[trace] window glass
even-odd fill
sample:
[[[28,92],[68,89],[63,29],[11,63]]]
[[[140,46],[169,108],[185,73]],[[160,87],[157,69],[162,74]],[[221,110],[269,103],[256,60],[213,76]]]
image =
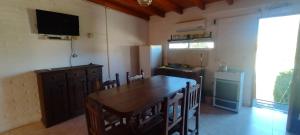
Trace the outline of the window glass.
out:
[[[190,48],[194,48],[207,49],[205,48],[209,49],[214,48],[214,42],[210,41],[208,42],[194,42],[190,43],[189,49]]]
[[[174,42],[169,43],[169,48],[172,49],[213,49],[214,47],[214,42],[212,41],[190,41],[192,42],[187,41],[184,41],[180,42]]]
[[[170,49],[181,49],[188,48],[189,44],[187,43],[170,43],[169,46]]]

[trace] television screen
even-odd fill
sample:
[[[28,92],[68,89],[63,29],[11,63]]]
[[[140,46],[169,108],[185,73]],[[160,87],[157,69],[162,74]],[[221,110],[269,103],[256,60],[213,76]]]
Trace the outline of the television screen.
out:
[[[40,10],[37,9],[36,12],[37,19],[37,23],[38,33],[41,34],[61,35],[79,36],[79,18],[78,16],[70,15],[59,13],[52,12]]]

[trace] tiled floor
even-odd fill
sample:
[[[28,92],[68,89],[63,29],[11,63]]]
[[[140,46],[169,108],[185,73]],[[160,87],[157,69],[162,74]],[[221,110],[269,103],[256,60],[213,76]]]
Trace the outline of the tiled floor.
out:
[[[244,107],[238,114],[211,107],[212,106],[206,105],[202,105],[201,113],[200,126],[200,131],[201,135],[291,135],[285,133],[285,127],[286,123],[287,115],[283,113],[265,109],[255,108],[248,108]],[[53,127],[45,129],[41,123],[36,123],[32,124],[19,128],[15,129],[3,134],[4,135],[87,135],[87,132],[85,118],[84,116],[80,116],[76,118],[63,123]]]
[[[202,132],[202,135],[291,135],[285,132],[287,118],[287,114],[282,113],[280,112],[267,109],[259,108],[251,108],[243,107],[238,114],[211,107],[207,105],[202,105],[201,116],[200,124],[201,124],[200,132]]]

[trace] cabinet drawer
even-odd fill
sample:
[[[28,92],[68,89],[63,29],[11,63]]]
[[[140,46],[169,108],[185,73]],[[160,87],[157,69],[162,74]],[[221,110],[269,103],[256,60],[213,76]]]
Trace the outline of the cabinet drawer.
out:
[[[103,77],[101,77],[102,73],[101,68],[95,67],[97,68],[88,68],[87,71],[87,79],[89,80],[93,80],[98,79]]]
[[[43,75],[43,82],[46,83],[53,83],[62,82],[66,82],[66,76],[65,72],[54,72],[50,73],[47,73]]]
[[[68,71],[67,75],[68,81],[71,81],[69,82],[73,81],[77,82],[78,81],[86,81],[86,75],[85,70],[77,69],[72,70]]]

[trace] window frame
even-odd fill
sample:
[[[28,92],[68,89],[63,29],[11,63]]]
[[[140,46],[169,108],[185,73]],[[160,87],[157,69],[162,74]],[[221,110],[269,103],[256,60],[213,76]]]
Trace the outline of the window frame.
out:
[[[210,38],[201,38],[203,39],[199,39],[185,40],[173,40],[172,42],[172,40],[168,42],[168,49],[171,50],[210,50],[215,48],[215,41]],[[190,45],[191,43],[195,43],[196,42],[212,42],[214,44],[213,47],[214,48],[207,48],[209,47],[205,48],[191,48]],[[170,48],[170,44],[172,44],[173,43],[186,43],[188,44],[187,48]]]

